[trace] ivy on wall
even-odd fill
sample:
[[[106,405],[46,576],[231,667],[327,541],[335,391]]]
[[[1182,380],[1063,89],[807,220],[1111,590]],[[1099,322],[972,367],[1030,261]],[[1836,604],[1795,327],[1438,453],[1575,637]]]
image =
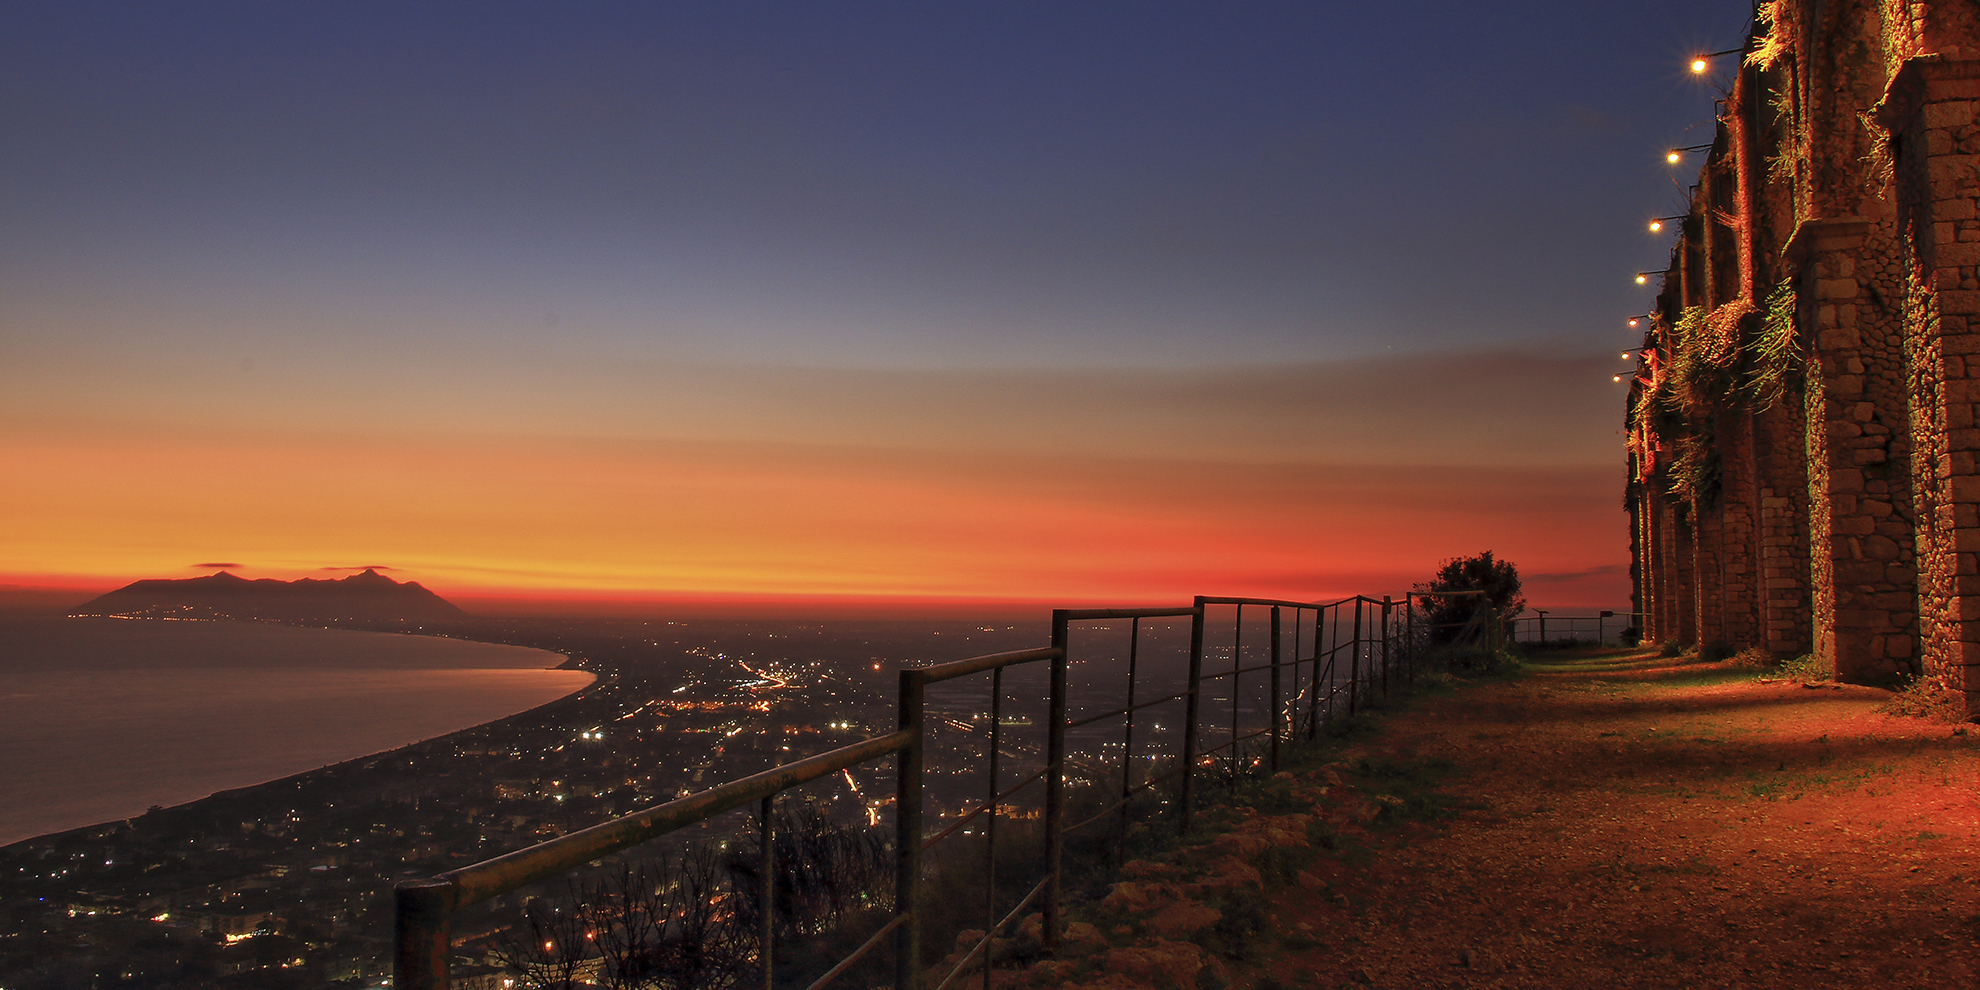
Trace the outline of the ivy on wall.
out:
[[[1722,489],[1722,466],[1715,434],[1719,415],[1734,412],[1759,413],[1772,408],[1788,394],[1799,368],[1795,319],[1797,297],[1791,280],[1783,280],[1770,292],[1762,309],[1744,300],[1727,303],[1708,313],[1703,307],[1686,308],[1667,332],[1662,366],[1647,387],[1638,390],[1630,415],[1633,448],[1644,464],[1652,464],[1668,495],[1682,504],[1715,505]],[[1670,456],[1660,463],[1653,452],[1667,444]]]

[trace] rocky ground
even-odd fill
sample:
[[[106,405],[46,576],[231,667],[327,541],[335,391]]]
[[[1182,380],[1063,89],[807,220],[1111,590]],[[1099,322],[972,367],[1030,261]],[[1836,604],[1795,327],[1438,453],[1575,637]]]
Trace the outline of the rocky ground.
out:
[[[1873,688],[1801,684],[1726,663],[1707,665],[1640,654],[1541,657],[1522,674],[1423,693],[1364,736],[1241,796],[1196,843],[1158,859],[1131,863],[1102,905],[1086,907],[1056,958],[999,976],[998,984],[1059,988],[1167,987],[1176,990],[1290,990],[1345,987],[1972,987],[1980,966],[1980,728],[1880,713],[1892,695]]]

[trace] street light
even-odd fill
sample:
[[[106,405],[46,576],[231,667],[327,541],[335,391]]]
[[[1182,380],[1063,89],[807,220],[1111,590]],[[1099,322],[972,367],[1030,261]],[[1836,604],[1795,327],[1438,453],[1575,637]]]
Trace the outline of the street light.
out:
[[[1674,215],[1676,216],[1656,217],[1649,221],[1648,226],[1649,231],[1655,233],[1661,231],[1665,222],[1679,221],[1685,219],[1684,215]]]
[[[1708,144],[1674,148],[1667,152],[1666,159],[1668,163],[1675,164],[1679,162],[1683,153],[1692,153],[1710,150],[1714,145]]]
[[[1690,71],[1696,75],[1703,75],[1709,68],[1711,59],[1724,56],[1743,53],[1743,48],[1702,54],[1694,56],[1689,64]]]

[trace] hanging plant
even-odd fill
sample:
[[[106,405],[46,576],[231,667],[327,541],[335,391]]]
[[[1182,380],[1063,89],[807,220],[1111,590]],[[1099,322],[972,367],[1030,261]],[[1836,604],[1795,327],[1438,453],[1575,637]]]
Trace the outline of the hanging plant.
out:
[[[1752,359],[1744,391],[1755,412],[1762,412],[1773,407],[1784,397],[1796,363],[1797,352],[1795,318],[1798,302],[1792,279],[1783,279],[1769,294],[1751,350]]]
[[[1722,489],[1721,460],[1714,437],[1708,432],[1698,432],[1677,438],[1673,443],[1674,454],[1666,471],[1668,494],[1681,503],[1695,502],[1702,510],[1716,505]]]

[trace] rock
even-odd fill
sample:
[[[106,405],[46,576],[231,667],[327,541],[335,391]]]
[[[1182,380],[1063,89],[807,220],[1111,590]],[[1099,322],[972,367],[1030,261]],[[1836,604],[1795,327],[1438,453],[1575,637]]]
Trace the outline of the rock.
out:
[[[1209,874],[1200,883],[1193,885],[1198,892],[1215,889],[1225,889],[1249,885],[1262,890],[1262,875],[1249,864],[1233,855],[1216,862],[1210,867]]]
[[[1124,881],[1113,884],[1109,893],[1103,900],[1103,905],[1111,909],[1131,913],[1156,910],[1181,898],[1180,893],[1175,885],[1163,882],[1148,882]]]
[[[1016,933],[1019,938],[1029,939],[1033,941],[1042,941],[1043,932],[1042,923],[1042,914],[1034,912],[1023,917],[1018,923]]]
[[[1166,983],[1180,990],[1196,990],[1198,970],[1203,966],[1200,951],[1195,945],[1156,938],[1153,945],[1114,949],[1108,952],[1105,963],[1106,973],[1130,977],[1154,986]]]
[[[1064,978],[1073,968],[1072,963],[1056,960],[1044,960],[1034,964],[1028,969],[1028,974],[1034,982],[1047,983],[1054,983]]]
[[[1082,957],[1107,950],[1109,945],[1105,937],[1094,925],[1084,922],[1074,922],[1067,927],[1061,938],[1058,951],[1061,956],[1072,958]]]
[[[1272,842],[1267,838],[1255,832],[1235,832],[1219,836],[1212,845],[1219,850],[1246,857],[1254,856],[1273,848]]]
[[[1223,917],[1221,910],[1193,901],[1180,901],[1163,909],[1148,921],[1148,928],[1162,937],[1177,938],[1193,934],[1220,922]]]
[[[1183,870],[1176,865],[1143,860],[1136,860],[1124,864],[1120,871],[1122,875],[1134,878],[1173,878],[1182,876]]]

